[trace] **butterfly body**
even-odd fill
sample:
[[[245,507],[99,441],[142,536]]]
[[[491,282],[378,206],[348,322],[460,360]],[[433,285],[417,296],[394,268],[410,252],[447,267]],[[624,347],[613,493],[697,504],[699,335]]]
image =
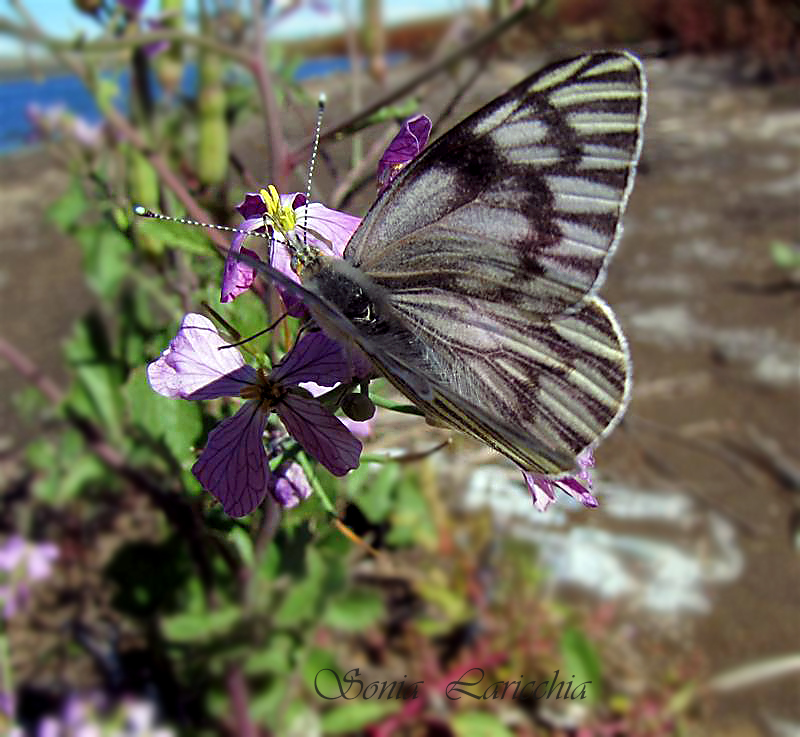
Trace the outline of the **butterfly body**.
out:
[[[303,288],[284,284],[289,281],[266,266],[267,276],[299,292],[322,329],[369,358],[374,367],[421,409],[431,422],[468,432],[534,473],[558,476],[573,471],[576,457],[611,431],[623,415],[631,388],[631,365],[626,341],[612,310],[596,294],[621,233],[621,217],[632,186],[645,110],[646,86],[640,62],[628,53],[607,52],[587,55],[553,65],[528,78],[453,128],[421,153],[374,203],[348,244],[341,262],[321,257],[302,272]]]

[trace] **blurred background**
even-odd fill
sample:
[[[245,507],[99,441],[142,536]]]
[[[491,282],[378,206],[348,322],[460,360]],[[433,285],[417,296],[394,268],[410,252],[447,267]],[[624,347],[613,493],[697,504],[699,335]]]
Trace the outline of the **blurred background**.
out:
[[[800,320],[800,3],[792,0],[548,0],[538,3],[431,0],[300,0],[271,3],[203,0],[9,0],[0,16],[0,174],[2,221],[0,276],[0,733],[42,735],[414,735],[503,736],[800,735]],[[564,496],[544,514],[536,512],[514,468],[480,445],[427,426],[420,418],[378,409],[359,469],[342,479],[319,473],[337,518],[314,497],[287,511],[268,503],[245,519],[229,519],[189,473],[208,432],[232,406],[166,400],[148,390],[143,369],[166,347],[184,313],[210,304],[245,336],[267,325],[263,290],[219,306],[219,279],[227,236],[133,220],[132,203],[206,222],[235,225],[242,195],[272,183],[283,193],[304,190],[319,91],[329,96],[311,199],[362,217],[376,193],[376,162],[405,117],[424,112],[434,121],[434,137],[549,61],[597,48],[627,48],[643,58],[650,87],[643,157],[625,220],[625,233],[603,290],[629,337],[635,368],[634,398],[623,423],[597,452],[597,510],[582,509]],[[335,678],[356,668],[364,683],[422,682],[416,699],[341,697]],[[579,698],[493,698],[493,682],[591,682]],[[475,698],[448,699],[446,684],[461,679]]]

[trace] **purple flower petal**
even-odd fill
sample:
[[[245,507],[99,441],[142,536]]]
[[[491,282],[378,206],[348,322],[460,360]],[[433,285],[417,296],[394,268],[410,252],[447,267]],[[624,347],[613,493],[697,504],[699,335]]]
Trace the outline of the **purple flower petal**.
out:
[[[593,451],[589,448],[582,452],[577,459],[579,470],[575,475],[558,478],[554,478],[538,475],[530,471],[523,470],[523,476],[530,491],[535,508],[543,513],[556,499],[556,492],[561,491],[574,498],[588,508],[595,508],[599,505],[597,499],[591,494],[592,480],[588,469],[594,466]]]
[[[0,550],[0,570],[9,571],[14,571],[23,559],[27,548],[27,542],[19,535],[10,536]]]
[[[147,0],[117,0],[117,4],[121,6],[131,14],[138,15],[142,10]]]
[[[257,273],[255,268],[235,256],[240,252],[257,261],[261,261],[257,253],[247,248],[240,248],[235,251],[231,248],[228,253],[224,267],[220,299],[220,303],[228,303],[243,293],[249,290],[256,278]]]
[[[291,268],[291,256],[282,236],[277,235],[273,241],[271,262],[271,266],[298,284],[302,284],[300,278]],[[308,317],[308,311],[300,298],[280,286],[275,286],[280,295],[288,314],[293,317],[302,318]]]
[[[235,235],[226,256],[221,287],[221,293],[220,302],[226,303],[231,301],[240,294],[249,289],[256,277],[256,270],[252,267],[239,259],[238,255],[242,252],[259,261],[258,255],[253,251],[242,247],[244,240],[248,237],[247,233],[263,229],[263,218],[255,217],[246,220],[239,226],[239,230],[247,232],[240,232]]]
[[[283,465],[269,478],[268,485],[269,490],[281,506],[285,508],[292,508],[311,496],[312,489],[307,477],[301,466],[294,461]]]
[[[270,379],[286,385],[295,385],[309,381],[329,387],[351,379],[352,371],[341,345],[320,331],[305,334],[270,374]]]
[[[235,517],[247,516],[262,502],[267,490],[267,483],[270,472],[267,457],[262,438],[267,422],[268,414],[260,410],[257,402],[251,401],[244,404],[234,416],[223,421],[209,433],[206,447],[193,467],[192,472],[205,489],[215,496],[221,503],[226,514]]]
[[[260,194],[256,193],[246,193],[244,200],[240,204],[236,206],[237,211],[247,220],[254,219],[259,219],[263,223],[263,217],[266,212],[266,206]]]
[[[163,396],[171,398],[196,399],[211,399],[226,396],[238,396],[245,385],[257,382],[257,372],[251,367],[246,365],[237,349],[224,347],[228,345],[219,335],[213,323],[203,315],[188,313],[184,318],[176,336],[158,359],[147,366],[147,377],[152,389]]]
[[[361,218],[328,208],[319,203],[310,203],[307,207],[308,212],[307,225],[308,231],[307,240],[308,244],[317,248],[328,254],[338,258],[342,258],[346,245],[361,222]],[[296,230],[301,231],[306,226],[305,207],[300,207],[295,210],[297,221]],[[318,238],[316,234],[320,235],[322,239]]]
[[[144,24],[147,30],[155,32],[170,29],[165,20],[170,14],[160,16],[144,20]],[[158,41],[144,46],[145,53],[150,59],[162,53],[168,49],[170,45],[169,41]]]
[[[51,575],[53,567],[53,562],[59,558],[59,548],[55,545],[51,543],[32,543],[28,545],[27,564],[27,573],[29,581],[37,581],[46,579]]]
[[[359,438],[367,438],[372,434],[374,421],[374,417],[364,421],[357,421],[347,417],[341,417],[339,418],[348,430],[355,436]]]
[[[276,411],[288,431],[307,452],[335,475],[341,476],[358,466],[362,445],[347,429],[341,422],[315,399],[303,397],[295,394],[288,394],[286,398],[276,407]]]
[[[421,152],[428,140],[432,125],[430,119],[423,115],[417,115],[407,120],[385,151],[379,162],[377,174],[380,192],[386,189],[406,165]]]

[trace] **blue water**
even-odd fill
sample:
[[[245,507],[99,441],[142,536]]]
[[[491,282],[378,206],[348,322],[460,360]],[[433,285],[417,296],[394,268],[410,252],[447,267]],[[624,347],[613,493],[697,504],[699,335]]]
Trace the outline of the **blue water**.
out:
[[[73,113],[93,123],[99,121],[101,116],[91,96],[77,77],[66,74],[33,79],[29,77],[0,81],[0,154],[6,154],[30,145],[32,129],[26,111],[31,102],[43,107],[61,104]],[[349,62],[346,57],[311,58],[300,65],[294,78],[299,81],[350,70]],[[129,76],[126,71],[118,75],[108,75],[108,79],[115,79],[120,89],[117,107],[125,112],[129,89]],[[197,84],[196,66],[187,66],[181,87],[184,94],[193,95]],[[389,63],[398,61],[400,57],[394,56]]]

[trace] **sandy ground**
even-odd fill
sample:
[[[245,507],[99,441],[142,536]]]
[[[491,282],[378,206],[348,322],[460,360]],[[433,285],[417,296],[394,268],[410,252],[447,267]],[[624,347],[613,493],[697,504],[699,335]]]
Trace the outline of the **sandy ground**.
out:
[[[775,239],[800,245],[800,103],[796,87],[754,87],[732,83],[728,61],[679,60],[649,62],[650,108],[642,166],[628,212],[624,241],[611,267],[604,295],[615,308],[630,339],[636,370],[636,388],[627,419],[597,456],[604,475],[651,487],[684,490],[700,505],[722,515],[735,529],[746,564],[737,580],[714,589],[712,613],[681,623],[683,641],[705,653],[712,673],[760,659],[800,652],[800,560],[792,541],[800,503],[800,491],[781,483],[771,464],[752,463],[753,438],[776,443],[784,459],[796,459],[800,424],[800,289],[771,263],[769,245]],[[58,345],[73,322],[93,301],[82,281],[77,245],[62,240],[42,216],[46,203],[59,193],[67,180],[41,152],[1,159],[3,233],[0,242],[0,332],[59,380],[64,378]],[[709,733],[749,735],[772,716],[800,724],[800,679],[794,676],[752,686],[715,699],[708,723]],[[8,367],[0,365],[0,449],[10,451],[29,437],[12,412],[10,396],[24,385]],[[536,66],[506,63],[493,68],[457,112],[467,113]],[[259,155],[256,143],[242,150],[250,160]]]

